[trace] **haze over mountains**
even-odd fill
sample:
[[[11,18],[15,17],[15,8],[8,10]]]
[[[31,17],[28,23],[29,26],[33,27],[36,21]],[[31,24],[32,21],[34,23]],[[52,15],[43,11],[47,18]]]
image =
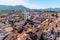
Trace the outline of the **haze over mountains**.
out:
[[[0,5],[0,10],[21,10],[30,9],[28,8],[27,8],[21,5],[11,6],[4,5]]]
[[[29,8],[25,7],[21,5],[11,6],[4,5],[0,5],[0,10],[32,10]],[[60,8],[47,8],[45,9],[31,9],[34,10],[43,10],[54,11],[60,11]]]

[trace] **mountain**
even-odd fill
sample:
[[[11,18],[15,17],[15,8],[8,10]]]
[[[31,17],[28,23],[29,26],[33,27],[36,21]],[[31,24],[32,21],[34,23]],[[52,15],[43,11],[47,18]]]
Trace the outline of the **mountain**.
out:
[[[4,5],[0,5],[0,10],[29,10],[29,8],[27,8],[21,5],[11,6]]]
[[[43,9],[41,10],[52,11],[60,11],[60,8],[45,8],[47,9]]]
[[[25,7],[21,5],[11,6],[4,5],[0,5],[0,10],[23,10],[34,11],[60,11],[60,8],[52,8],[40,9],[32,9]]]

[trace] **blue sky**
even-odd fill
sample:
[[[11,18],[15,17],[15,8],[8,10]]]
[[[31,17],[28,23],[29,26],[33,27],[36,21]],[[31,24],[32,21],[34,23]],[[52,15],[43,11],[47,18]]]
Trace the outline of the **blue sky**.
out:
[[[0,0],[0,5],[12,5],[13,6],[18,5],[22,5],[29,8],[35,9],[39,9],[43,8],[41,9],[48,8],[60,8],[60,0]]]

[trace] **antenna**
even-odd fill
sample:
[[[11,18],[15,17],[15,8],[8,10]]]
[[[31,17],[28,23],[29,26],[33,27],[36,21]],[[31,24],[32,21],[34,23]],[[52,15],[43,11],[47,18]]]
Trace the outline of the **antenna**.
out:
[[[25,22],[28,18],[29,14],[25,9],[23,13],[24,15],[24,20]]]

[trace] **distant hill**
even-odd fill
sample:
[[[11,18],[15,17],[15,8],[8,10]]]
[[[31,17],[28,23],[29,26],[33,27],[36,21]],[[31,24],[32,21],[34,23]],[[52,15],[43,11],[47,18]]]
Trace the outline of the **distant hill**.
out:
[[[25,7],[21,5],[11,6],[4,5],[0,5],[0,10],[25,10],[36,11],[60,11],[60,8],[52,8],[40,9],[32,9]]]
[[[50,11],[60,11],[60,8],[45,8],[47,9],[43,9],[41,10]]]
[[[29,10],[29,8],[27,8],[21,5],[12,6],[0,5],[0,10]]]

